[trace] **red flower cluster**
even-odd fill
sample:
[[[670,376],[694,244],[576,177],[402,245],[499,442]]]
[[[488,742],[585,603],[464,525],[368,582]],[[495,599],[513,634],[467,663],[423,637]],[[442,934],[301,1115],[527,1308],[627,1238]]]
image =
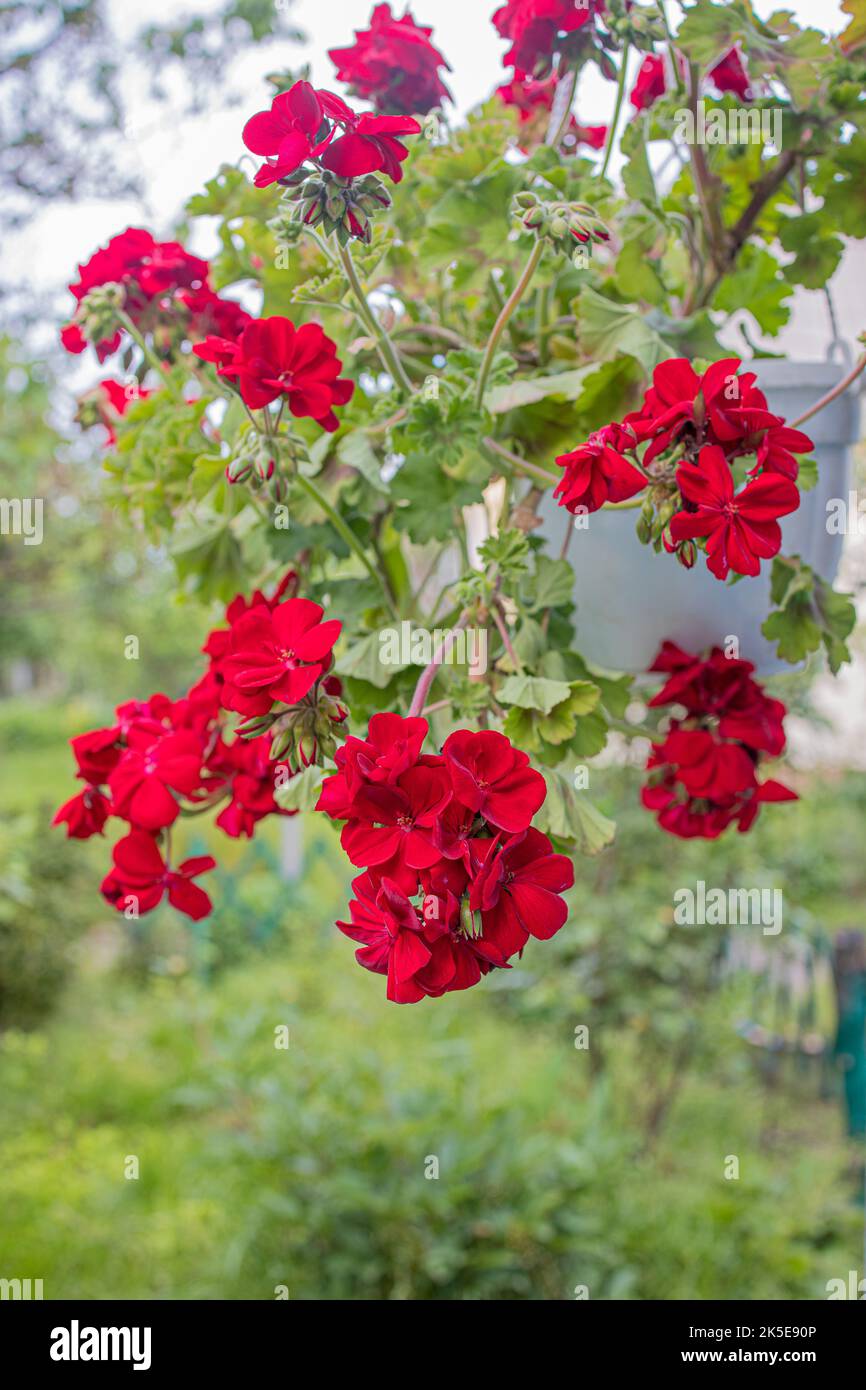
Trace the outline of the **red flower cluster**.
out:
[[[329,50],[329,56],[336,66],[338,80],[348,84],[353,95],[372,102],[379,112],[400,114],[426,113],[452,98],[439,73],[440,68],[450,71],[448,63],[431,42],[432,28],[417,24],[408,9],[400,20],[393,16],[389,3],[375,5],[368,30],[355,30],[355,43],[349,47]]]
[[[221,298],[209,287],[209,262],[191,255],[177,242],[157,242],[147,230],[129,227],[79,267],[79,280],[68,286],[78,305],[96,288],[110,284],[120,284],[124,291],[123,310],[143,333],[152,332],[159,346],[170,347],[179,332],[186,338],[217,330],[224,336],[235,336],[251,317],[235,303]],[[87,345],[77,315],[60,331],[63,344],[71,353],[82,353]],[[95,345],[100,362],[118,349],[124,335],[119,331]]]
[[[222,807],[216,823],[229,837],[252,836],[259,821],[270,814],[285,814],[273,799],[277,775],[287,780],[297,769],[270,759],[270,734],[249,739],[229,738],[227,710],[262,713],[275,704],[296,705],[312,695],[312,687],[323,680],[332,696],[340,695],[339,683],[325,676],[340,623],[320,623],[322,609],[305,599],[283,597],[296,578],[290,573],[270,599],[257,591],[249,601],[239,595],[227,608],[228,627],[212,630],[204,647],[210,663],[202,678],[178,701],[161,694],[117,707],[115,724],[74,737],[71,744],[84,789],[58,809],[53,824],[66,824],[68,837],[83,839],[102,832],[110,816],[126,822],[129,832],[114,846],[114,866],[101,886],[105,898],[120,910],[135,915],[152,910],[166,894],[173,907],[197,919],[212,910],[208,896],[190,880],[216,864],[210,857],[185,861],[174,869],[168,861],[168,830],[183,812]],[[246,648],[266,627],[277,638],[267,666],[259,648],[248,660]]]
[[[577,32],[604,11],[604,0],[589,0],[584,4],[569,0],[507,0],[493,15],[493,22],[500,36],[511,42],[511,47],[504,57],[504,64],[517,68],[522,75],[549,71],[553,58],[563,36]]]
[[[351,921],[336,924],[361,946],[355,956],[366,969],[387,975],[387,998],[402,1004],[472,986],[494,967],[505,968],[513,955],[521,953],[530,936],[547,940],[566,922],[567,908],[560,895],[573,884],[573,867],[531,823],[546,795],[544,779],[504,735],[492,731],[452,733],[439,756],[421,753],[428,730],[427,720],[384,713],[372,717],[366,739],[350,737],[336,754],[338,772],[324,782],[317,809],[344,823],[342,843],[352,863],[366,871],[354,881],[355,900],[350,904]]]
[[[412,117],[400,115],[357,114],[338,96],[301,80],[274,99],[270,110],[257,113],[248,120],[243,131],[243,141],[252,153],[267,158],[253,180],[257,187],[264,187],[286,180],[299,171],[308,161],[343,178],[349,179],[380,171],[397,184],[402,178],[402,163],[409,154],[400,137],[420,133],[421,127]]]
[[[544,137],[557,88],[557,78],[553,75],[540,80],[515,73],[511,81],[496,88],[496,94],[502,103],[518,112],[521,129],[529,126],[528,135],[536,134],[540,140]],[[582,126],[573,114],[562,143],[568,149],[576,148],[578,144],[585,144],[596,150],[603,148],[607,137],[608,126]]]
[[[194,353],[203,360],[217,364],[218,375],[237,384],[242,399],[252,409],[265,407],[277,399],[286,398],[291,414],[297,418],[313,418],[324,430],[336,431],[340,425],[332,407],[348,403],[354,393],[354,384],[349,378],[339,378],[342,364],[336,353],[336,345],[318,324],[308,323],[298,328],[286,317],[274,316],[249,322],[237,341],[212,335],[194,346]]]
[[[106,431],[105,446],[113,446],[116,442],[116,425],[133,402],[145,399],[153,393],[141,387],[134,379],[125,384],[111,378],[105,378],[79,398],[76,420],[85,427],[100,424]]]
[[[774,779],[758,782],[757,773],[763,759],[781,756],[785,746],[783,722],[786,710],[782,702],[767,696],[760,684],[753,679],[754,666],[749,662],[728,658],[716,647],[705,661],[666,641],[651,669],[668,676],[664,687],[650,702],[652,707],[677,706],[684,710],[684,716],[672,718],[662,743],[654,744],[647,765],[651,778],[642,792],[643,805],[657,814],[660,827],[682,838],[716,838],[732,823],[743,833],[751,827],[763,803],[796,800],[796,794]]]
[[[666,550],[678,551],[698,538],[704,541],[709,571],[721,580],[731,573],[758,575],[761,561],[777,554],[782,540],[778,519],[799,507],[796,455],[811,451],[813,441],[771,412],[752,372],[740,373],[740,358],[717,361],[700,376],[686,359],[672,359],[658,366],[639,410],[597,432],[584,445],[556,460],[565,471],[554,493],[569,511],[596,510],[607,501],[624,501],[649,484],[666,484],[676,504],[662,537]],[[739,458],[755,458],[744,486],[736,492],[732,466]]]
[[[648,54],[641,64],[635,84],[630,94],[631,104],[638,110],[647,110],[666,93],[667,87],[666,59],[662,55]],[[708,79],[720,94],[731,92],[744,101],[749,101],[753,95],[748,76],[738,49],[733,47],[707,73]],[[686,70],[685,60],[678,53],[677,61],[682,73]]]

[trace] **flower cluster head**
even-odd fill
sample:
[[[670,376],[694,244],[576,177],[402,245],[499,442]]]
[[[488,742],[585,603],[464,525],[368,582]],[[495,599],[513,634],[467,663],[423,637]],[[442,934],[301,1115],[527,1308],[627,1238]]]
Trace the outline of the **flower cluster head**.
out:
[[[521,146],[542,141],[546,134],[558,84],[554,74],[538,80],[515,72],[512,80],[496,88],[496,95],[502,104],[515,110],[518,116],[521,134]],[[580,143],[596,150],[603,148],[608,134],[607,125],[583,126],[572,113],[561,143],[564,151],[575,151]]]
[[[768,696],[753,676],[753,664],[729,657],[716,647],[705,660],[687,653],[666,641],[651,669],[666,676],[664,687],[650,702],[651,707],[674,706],[679,712],[672,717],[662,742],[653,745],[647,765],[651,777],[642,792],[643,805],[657,814],[660,827],[682,838],[716,838],[733,823],[741,833],[751,828],[763,803],[796,800],[796,794],[776,780],[757,781],[762,762],[780,756],[786,747],[783,723],[786,709],[782,702]]]
[[[392,13],[391,4],[385,3],[375,5],[368,30],[355,30],[355,43],[348,47],[329,50],[329,56],[336,66],[338,80],[347,84],[353,96],[372,102],[378,112],[389,114],[426,114],[452,97],[440,74],[440,69],[450,70],[448,63],[431,42],[432,28],[417,24],[408,8],[399,20]]]
[[[511,46],[504,57],[504,63],[515,68],[521,76],[542,76],[549,73],[554,56],[570,38],[588,26],[594,30],[597,18],[605,11],[605,0],[545,0],[507,0],[493,15],[493,23],[501,37],[510,41]]]
[[[634,86],[630,94],[630,101],[637,111],[649,110],[668,91],[670,58],[649,52],[642,61]],[[742,102],[749,102],[754,95],[743,60],[738,49],[734,47],[707,71],[707,79],[720,95],[732,93]],[[679,53],[676,60],[680,74],[684,76],[688,65]]]
[[[194,353],[203,360],[216,364],[218,375],[236,385],[242,399],[250,409],[263,408],[278,400],[285,401],[293,417],[314,419],[324,429],[332,433],[340,427],[333,407],[347,404],[354,392],[354,382],[340,376],[342,365],[335,344],[318,324],[310,323],[297,327],[287,317],[273,316],[249,321],[236,341],[212,335],[194,346]]]
[[[250,317],[239,305],[216,294],[209,284],[209,262],[191,255],[178,242],[158,242],[144,229],[128,228],[94,253],[89,261],[79,266],[79,279],[68,286],[78,305],[72,319],[61,331],[61,339],[68,352],[83,353],[88,343],[94,344],[100,362],[120,348],[124,335],[116,319],[120,309],[142,333],[151,335],[156,349],[168,358],[184,340],[218,330],[223,336],[236,336]]]
[[[105,378],[79,398],[75,420],[85,428],[100,424],[106,432],[105,446],[113,446],[116,442],[116,426],[131,404],[146,398],[153,393],[142,387],[133,377],[124,384],[112,378]]]
[[[579,259],[584,254],[591,254],[593,244],[606,244],[611,235],[595,210],[590,205],[580,202],[546,201],[533,191],[526,190],[516,194],[513,201],[513,211],[525,230],[546,241],[555,249],[565,254]]]
[[[554,493],[570,512],[597,510],[605,501],[620,502],[647,489],[637,535],[672,553],[689,569],[696,561],[696,541],[702,542],[711,574],[722,580],[730,573],[757,576],[761,561],[777,555],[782,541],[778,518],[797,510],[801,496],[795,482],[799,467],[796,455],[812,450],[812,440],[771,412],[752,372],[740,372],[740,358],[721,360],[699,374],[686,359],[672,359],[658,366],[639,410],[597,432],[589,441],[556,460],[565,472]]]
[[[372,716],[366,740],[350,736],[336,754],[337,772],[324,781],[317,809],[344,823],[341,842],[352,863],[365,871],[354,881],[350,920],[336,925],[360,945],[355,957],[365,968],[387,976],[387,997],[404,1004],[472,986],[493,968],[505,968],[532,936],[548,940],[565,922],[568,908],[560,895],[573,885],[573,866],[567,857],[554,853],[548,838],[530,824],[547,795],[544,779],[502,733],[458,730],[449,737],[439,755],[422,752],[428,729],[427,720],[383,713]]]
[[[258,187],[287,182],[307,164],[346,179],[353,179],[380,172],[397,184],[402,178],[402,163],[408,156],[408,150],[401,142],[403,137],[421,132],[420,124],[409,116],[356,113],[336,94],[319,89],[302,80],[274,98],[270,110],[257,113],[248,120],[243,131],[243,141],[252,153],[267,158],[253,180]]]
[[[248,740],[230,729],[229,710],[256,711],[285,718],[292,703],[319,716],[326,705],[329,722],[338,726],[348,715],[339,703],[340,684],[325,674],[340,623],[320,624],[322,609],[304,599],[284,596],[296,578],[290,572],[270,599],[258,591],[249,600],[239,595],[226,610],[227,627],[212,630],[204,646],[209,665],[201,678],[177,701],[159,693],[142,702],[129,701],[116,708],[114,724],[73,737],[71,744],[83,790],[58,809],[53,824],[65,824],[68,837],[82,839],[103,833],[110,818],[126,823],[126,833],[114,847],[112,868],[101,887],[106,900],[129,916],[151,911],[166,895],[173,906],[196,919],[211,911],[210,899],[192,879],[215,865],[213,858],[186,860],[175,867],[170,863],[168,830],[185,814],[221,807],[216,823],[229,838],[252,837],[259,821],[272,814],[290,814],[278,807],[274,790],[298,771],[302,760],[276,762],[267,718]],[[245,646],[267,621],[276,640],[266,668],[259,647],[248,660]],[[317,757],[315,741],[307,750]]]

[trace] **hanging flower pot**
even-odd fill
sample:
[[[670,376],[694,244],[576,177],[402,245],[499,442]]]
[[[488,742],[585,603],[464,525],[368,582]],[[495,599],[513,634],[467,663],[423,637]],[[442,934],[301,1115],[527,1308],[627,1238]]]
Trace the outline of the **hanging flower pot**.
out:
[[[734,584],[721,583],[701,562],[689,571],[677,564],[673,556],[639,543],[635,535],[636,511],[598,510],[578,518],[568,554],[575,573],[574,597],[582,651],[591,663],[608,670],[637,673],[647,671],[664,640],[669,639],[690,652],[722,644],[730,637],[738,638],[740,655],[765,675],[787,668],[760,630],[771,609],[769,563],[762,566],[759,576],[741,578]],[[802,494],[799,509],[782,519],[782,555],[797,555],[830,583],[838,571],[845,536],[828,530],[828,503],[833,499],[847,500],[851,474],[850,447],[859,439],[860,403],[857,392],[848,390],[808,422],[818,466],[818,484]],[[796,419],[838,382],[845,369],[835,362],[792,363],[778,359],[762,359],[746,365],[754,369],[771,409],[788,420]],[[543,519],[541,531],[552,553],[559,552],[567,515],[548,491],[538,508]]]

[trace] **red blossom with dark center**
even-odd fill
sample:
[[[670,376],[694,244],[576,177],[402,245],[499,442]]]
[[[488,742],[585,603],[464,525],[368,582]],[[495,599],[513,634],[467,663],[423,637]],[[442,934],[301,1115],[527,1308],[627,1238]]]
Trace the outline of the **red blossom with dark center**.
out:
[[[752,480],[736,495],[732,475],[722,450],[715,445],[701,449],[698,466],[683,464],[677,470],[677,484],[688,507],[672,517],[669,532],[674,543],[700,538],[705,540],[708,568],[718,579],[725,579],[731,570],[739,574],[753,576],[760,572],[760,562],[776,555],[781,547],[781,530],[777,519],[796,510],[801,499],[796,484],[778,474],[764,474]]]
[[[366,740],[350,735],[336,753],[337,774],[324,779],[316,809],[335,819],[346,819],[351,815],[353,799],[360,789],[369,783],[390,785],[419,761],[423,744],[428,732],[428,722],[421,718],[405,718],[390,712],[380,712],[371,717]]]
[[[339,376],[342,366],[335,345],[318,324],[308,323],[298,328],[286,317],[274,316],[249,322],[236,342],[211,336],[193,348],[199,358],[216,364],[219,376],[236,382],[242,398],[250,409],[263,408],[279,398],[285,398],[291,414],[297,418],[311,418],[330,433],[340,427],[333,406],[346,404],[354,393],[354,382]]]
[[[256,113],[245,125],[243,135],[244,142],[253,153],[266,156],[268,160],[255,176],[255,185],[262,187],[290,177],[308,161],[313,161],[341,177],[351,178],[374,172],[382,172],[396,183],[402,179],[402,162],[409,156],[401,138],[421,132],[417,121],[405,115],[376,116],[370,113],[357,114],[337,94],[312,88],[309,83],[300,82],[275,98],[270,111]]]
[[[646,486],[647,480],[638,468],[605,442],[604,435],[600,433],[591,436],[587,443],[572,452],[559,456],[556,461],[564,471],[564,475],[555,488],[554,495],[571,514],[582,508],[591,513],[602,507],[606,501],[621,502],[634,496]]]
[[[545,941],[557,933],[568,917],[568,906],[560,895],[574,885],[573,865],[566,856],[554,853],[547,837],[535,828],[530,828],[502,842],[502,837],[475,844],[476,857],[470,886],[469,907],[481,914],[483,938],[499,950],[506,959],[524,948],[529,935]]]
[[[149,730],[133,727],[128,736],[126,749],[109,779],[114,813],[145,830],[154,831],[172,825],[181,810],[175,793],[190,797],[200,788],[202,780],[202,749],[200,739],[191,732],[170,734],[154,740]]]
[[[113,853],[114,867],[102,882],[101,893],[120,912],[134,910],[135,914],[144,914],[156,907],[166,893],[172,906],[194,920],[199,920],[210,913],[213,904],[207,894],[191,880],[199,875],[216,867],[215,860],[210,856],[195,857],[182,862],[176,870],[171,870],[165,862],[153,837],[142,830],[134,830],[115,845]]]
[[[426,113],[452,97],[439,74],[439,68],[450,70],[446,60],[431,42],[432,28],[418,24],[408,9],[399,20],[392,13],[390,3],[376,5],[371,16],[369,29],[355,31],[355,42],[352,46],[330,50],[328,55],[337,67],[337,79],[349,85],[353,95],[373,102],[378,110],[397,114]]]
[[[545,799],[546,785],[543,776],[529,765],[529,756],[514,747],[503,734],[490,730],[475,733],[459,729],[447,739],[443,751],[454,794],[463,805],[482,816],[491,825],[511,833],[525,830]]]
[[[224,705],[247,716],[266,713],[274,702],[290,705],[300,702],[324,674],[330,662],[332,649],[341,632],[342,624],[336,620],[322,622],[323,610],[318,604],[304,598],[293,598],[272,609],[263,605],[247,612],[232,626],[229,651],[220,665],[228,683],[223,692]]]
[[[427,764],[422,763],[406,771],[394,785],[370,784],[360,789],[352,801],[352,815],[343,828],[341,843],[352,864],[374,870],[374,877],[391,877],[406,892],[417,891],[419,871],[433,865],[442,857],[435,841],[435,827],[439,817],[451,798],[451,787],[448,775],[440,760],[430,759]]]
[[[643,805],[655,813],[662,828],[683,838],[716,838],[733,823],[743,832],[751,827],[762,803],[797,799],[794,793],[772,778],[759,783],[758,774],[766,757],[780,755],[784,750],[784,704],[768,696],[754,677],[752,663],[726,657],[717,647],[703,660],[665,641],[651,669],[668,676],[663,688],[649,703],[655,707],[673,705],[686,711],[686,717],[673,719],[662,741],[653,745],[647,764],[651,779],[640,795]]]

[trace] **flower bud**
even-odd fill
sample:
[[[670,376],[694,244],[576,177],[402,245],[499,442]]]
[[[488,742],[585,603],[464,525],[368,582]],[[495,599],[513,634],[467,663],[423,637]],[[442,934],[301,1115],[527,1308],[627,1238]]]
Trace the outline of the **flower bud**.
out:
[[[684,568],[689,569],[693,568],[697,559],[697,546],[693,540],[685,540],[679,547],[676,552],[678,561]]]

